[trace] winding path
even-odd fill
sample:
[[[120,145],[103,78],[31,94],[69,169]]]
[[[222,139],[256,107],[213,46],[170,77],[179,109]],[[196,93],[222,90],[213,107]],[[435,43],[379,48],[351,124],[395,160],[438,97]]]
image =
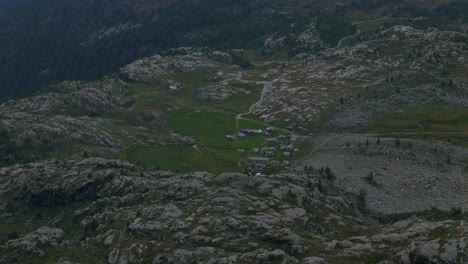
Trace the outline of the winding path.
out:
[[[412,20],[411,18],[407,18],[399,17],[395,18],[387,17],[388,18],[383,18],[371,20],[369,20],[359,21],[351,24],[354,26],[366,23],[376,22],[386,20]],[[340,40],[339,41],[336,47],[336,49],[341,48],[342,43],[346,40],[357,36],[361,33],[360,29],[357,29],[357,32],[351,35],[349,35],[345,37]]]
[[[198,145],[196,145],[196,144],[191,147],[193,148],[201,154],[213,160],[215,160],[214,158],[201,150]]]
[[[264,86],[261,93],[259,100],[250,106],[248,111],[244,113],[241,113],[236,116],[236,128],[239,129],[239,120],[243,119],[244,120],[248,120],[263,124],[269,126],[273,127],[291,134],[295,134],[294,133],[284,128],[275,127],[272,125],[267,123],[252,119],[242,117],[244,116],[252,113],[255,107],[259,106],[264,100],[267,94],[271,92],[272,90],[272,83],[276,81],[278,79],[276,79],[270,82],[264,82]]]
[[[345,37],[340,40],[339,41],[336,47],[336,49],[339,49],[341,47],[342,43],[343,42],[348,39],[358,36],[361,32],[360,29],[357,29],[357,32],[355,34],[351,35]]]
[[[143,140],[139,139],[140,140],[136,140],[136,141],[121,149],[121,151],[123,151],[127,150],[131,147],[137,144],[142,143],[143,143]]]
[[[302,158],[296,163],[304,165],[309,158],[314,154],[314,152],[329,142],[333,138],[329,138],[327,139],[318,145],[313,148],[310,152],[309,154]]]
[[[236,127],[238,130],[239,126],[239,120],[242,119],[250,120],[252,119],[244,118],[242,117],[244,116],[252,113],[254,108],[261,104],[265,98],[266,94],[271,92],[272,88],[272,82],[266,82],[262,90],[259,100],[250,106],[248,112],[238,114],[236,117]]]

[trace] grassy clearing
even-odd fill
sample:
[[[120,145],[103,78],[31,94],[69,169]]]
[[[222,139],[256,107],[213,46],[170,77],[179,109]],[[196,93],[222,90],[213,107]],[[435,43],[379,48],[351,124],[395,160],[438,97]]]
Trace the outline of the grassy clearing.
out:
[[[242,113],[248,111],[251,105],[253,105],[260,98],[263,87],[263,85],[253,84],[230,84],[233,86],[244,89],[248,91],[248,93],[238,93],[234,94],[230,97],[225,100],[219,101],[207,101],[208,105],[229,111],[235,113]]]
[[[235,116],[230,114],[215,112],[192,112],[190,113],[170,118],[169,122],[174,132],[194,137],[203,145],[209,147],[233,147],[235,146],[233,142],[227,142],[224,137],[226,135],[235,133],[236,129]]]
[[[217,173],[225,171],[239,171],[238,163],[246,161],[249,156],[254,156],[258,155],[251,152],[251,148],[262,147],[265,139],[263,136],[250,136],[244,139],[240,139],[232,141],[227,141],[224,135],[232,135],[237,133],[235,116],[231,114],[219,112],[190,112],[174,114],[169,120],[170,125],[175,133],[186,135],[193,137],[197,140],[199,151],[191,146],[177,146],[173,145],[163,146],[154,145],[150,146],[137,145],[133,146],[126,151],[125,155],[127,159],[133,162],[165,170],[185,172],[197,170]],[[242,119],[238,121],[241,128],[267,129],[267,125],[263,123],[252,120],[246,120]],[[277,160],[282,160],[282,153],[278,152],[272,159]],[[247,154],[245,156],[239,154],[238,149],[245,149]],[[285,131],[277,130],[275,136],[289,133]]]
[[[2,223],[0,221],[0,243],[6,241],[8,236],[14,232],[18,232],[18,227],[16,224]]]
[[[239,127],[240,129],[245,128],[260,129],[265,130],[268,126],[265,124],[261,122],[249,119],[239,119],[238,124],[239,122]]]
[[[172,76],[171,77],[175,80],[181,83],[184,87],[185,88],[196,88],[209,81],[210,76],[214,75],[215,72],[210,70],[195,70],[197,71],[182,72],[176,73]]]
[[[224,136],[234,134],[237,132],[235,116],[227,113],[215,112],[192,112],[186,114],[173,117],[170,120],[170,124],[174,131],[178,133],[195,137],[203,146],[217,148],[229,148],[250,147],[259,146],[263,140],[263,137],[257,136],[250,136],[245,139],[230,142],[225,140]],[[266,124],[258,121],[247,119],[239,119],[239,129],[245,128],[260,129],[264,130],[269,126]],[[279,129],[275,132],[274,136],[283,135],[288,135],[289,132]]]
[[[152,144],[148,145],[136,145],[123,152],[123,157],[133,162],[165,170],[184,172],[198,170],[209,171],[215,173],[226,171],[240,171],[239,163],[247,160],[248,157],[258,155],[251,152],[252,148],[263,146],[264,136],[251,136],[244,139],[229,141],[225,140],[225,135],[235,135],[238,131],[236,120],[236,115],[248,111],[249,107],[257,101],[263,88],[263,84],[258,84],[254,82],[243,83],[234,81],[230,82],[228,87],[237,91],[225,100],[209,100],[201,99],[193,95],[198,89],[211,84],[211,77],[217,73],[211,70],[200,70],[188,72],[180,72],[163,77],[162,79],[171,79],[181,83],[183,91],[170,91],[168,85],[163,82],[159,84],[147,84],[135,83],[131,84],[131,94],[136,95],[134,103],[138,111],[148,111],[156,113],[163,112],[167,118],[171,131],[155,131],[155,136],[163,135],[172,132],[192,137],[197,140],[198,147],[168,145],[164,146]],[[267,129],[268,125],[259,121],[241,119],[239,123],[239,128]],[[254,81],[261,81],[260,73],[253,69],[248,75],[248,79]],[[116,124],[129,129],[136,124],[131,123],[132,126],[126,127],[124,118],[116,118],[124,122]],[[275,136],[289,133],[286,131],[278,130]],[[247,152],[245,156],[240,154],[238,149],[243,149]],[[281,152],[273,159],[282,160]],[[133,123],[135,118],[131,117]]]
[[[222,160],[216,160],[199,152],[199,151],[190,146],[152,146],[134,145],[126,151],[126,156],[131,162],[143,164],[145,166],[158,168],[161,170],[165,170],[181,172],[200,171],[209,171],[214,173],[218,173],[224,171],[237,171],[235,164],[229,163]]]
[[[406,137],[429,138],[441,140],[448,140],[468,148],[468,109],[457,109],[438,107],[418,107],[416,108],[408,108],[402,112],[386,114],[371,121],[372,128],[369,131],[369,133],[382,134],[396,134],[393,136]]]
[[[447,4],[453,1],[454,0],[410,0],[409,2],[414,5],[419,7],[432,9],[444,4]]]
[[[179,108],[184,109],[205,109],[208,107],[204,103],[192,97],[191,90],[175,91],[170,91],[167,85],[157,85],[149,84],[131,83],[132,93],[138,96],[135,103],[138,111],[142,111],[161,112],[166,111],[169,109],[175,109]]]
[[[88,251],[78,250],[74,251],[66,252],[66,255],[62,252],[50,253],[45,257],[40,259],[40,264],[41,263],[46,264],[52,264],[57,263],[57,260],[65,257],[73,261],[75,261],[79,263],[83,263],[94,264],[103,263],[103,254],[99,254]]]
[[[131,90],[134,95],[138,95],[135,104],[139,111],[161,112],[173,109],[186,109],[202,111],[219,111],[221,110],[234,113],[239,113],[247,111],[251,105],[257,101],[260,96],[263,86],[258,84],[231,84],[232,89],[241,89],[247,91],[246,93],[241,92],[235,93],[230,97],[225,100],[202,100],[192,96],[195,89],[202,87],[208,83],[203,77],[193,77],[194,83],[189,82],[191,74],[187,73],[179,73],[180,76],[175,79],[182,83],[184,88],[182,91],[170,91],[168,85],[162,85],[135,83],[130,84]]]

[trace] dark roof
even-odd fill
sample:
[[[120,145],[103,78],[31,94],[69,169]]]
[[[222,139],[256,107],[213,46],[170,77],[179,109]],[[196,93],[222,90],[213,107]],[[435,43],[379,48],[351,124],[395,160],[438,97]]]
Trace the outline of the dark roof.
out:
[[[269,161],[269,160],[268,158],[260,157],[250,157],[249,160],[252,161]]]

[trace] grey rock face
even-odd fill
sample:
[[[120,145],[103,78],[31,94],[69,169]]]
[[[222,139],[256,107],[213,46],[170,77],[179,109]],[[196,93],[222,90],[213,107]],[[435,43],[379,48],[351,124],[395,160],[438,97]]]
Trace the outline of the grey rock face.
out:
[[[463,255],[465,254],[467,248],[465,242],[466,238],[463,238],[460,240],[451,239],[447,241],[435,240],[424,242],[414,248],[408,255],[404,255],[401,262],[414,264],[418,263],[439,264],[449,264],[464,263],[460,261],[464,259]]]
[[[240,259],[248,263],[254,263],[258,264],[263,263],[299,263],[298,260],[292,257],[287,256],[287,254],[283,251],[278,249],[276,250],[271,251],[265,250],[258,250],[253,252],[249,252],[244,254],[240,257]]]
[[[438,241],[431,241],[424,244],[417,249],[414,253],[415,257],[413,259],[413,263],[427,263],[432,264],[439,263],[438,257],[440,256],[440,245]]]
[[[28,257],[40,256],[44,256],[46,254],[46,250],[52,248],[56,247],[63,241],[64,237],[64,231],[58,228],[52,228],[44,226],[33,232],[21,237],[17,239],[10,240],[2,249],[2,250],[10,253],[0,258],[0,262],[17,261],[24,261],[28,259]],[[15,256],[12,258],[10,257]]]
[[[333,183],[345,190],[357,194],[364,192],[366,206],[369,210],[386,214],[414,212],[422,210],[429,210],[433,207],[445,210],[450,210],[468,204],[468,194],[465,190],[468,186],[468,181],[463,172],[464,168],[459,161],[463,160],[468,154],[467,150],[449,143],[437,141],[419,141],[402,139],[400,145],[405,146],[412,144],[412,148],[395,147],[395,138],[380,138],[380,144],[376,143],[377,139],[364,135],[342,134],[333,134],[317,137],[315,141],[317,148],[302,164],[316,168],[329,167],[337,179]],[[371,172],[375,175],[370,183],[365,178]],[[448,158],[456,162],[447,163]]]
[[[3,160],[24,160],[28,161],[47,158],[43,155],[52,156],[56,154],[70,156],[82,156],[84,152],[89,152],[90,148],[97,152],[115,153],[131,146],[141,141],[147,140],[151,142],[169,142],[171,138],[165,138],[155,135],[154,131],[163,131],[169,128],[163,112],[139,111],[134,106],[135,97],[130,94],[131,88],[119,79],[105,78],[95,83],[69,82],[64,82],[47,88],[43,94],[6,102],[0,105],[0,130],[7,139],[1,147],[14,148],[16,156],[12,158],[4,157]],[[127,125],[132,122],[133,130],[122,129],[122,124]]]
[[[397,222],[393,224],[366,227],[353,212],[352,204],[346,196],[334,197],[323,194],[310,184],[312,175],[298,174],[287,174],[253,177],[237,173],[224,173],[220,175],[205,173],[176,174],[140,168],[123,161],[98,158],[89,158],[81,160],[55,161],[45,161],[0,168],[0,218],[7,220],[33,221],[29,209],[40,207],[45,213],[33,220],[43,223],[53,223],[56,228],[44,227],[30,233],[19,230],[19,238],[10,240],[0,247],[0,264],[21,261],[26,253],[44,257],[57,254],[63,261],[73,261],[68,252],[85,252],[98,256],[101,261],[110,263],[332,263],[337,260],[350,261],[360,260],[380,254],[384,257],[378,261],[400,261],[406,264],[425,263],[454,263],[466,255],[468,229],[464,221],[427,222],[416,218]],[[445,232],[458,235],[452,239],[441,239],[433,234]],[[51,214],[56,207],[75,209]],[[337,238],[350,230],[355,235]],[[79,234],[64,238],[64,228],[71,234]],[[24,210],[12,210],[13,203]]]
[[[187,72],[202,69],[216,69],[221,64],[210,59],[202,53],[190,48],[181,48],[173,51],[174,55],[170,56],[155,55],[151,57],[141,59],[121,69],[121,75],[124,79],[128,79],[145,83],[160,83],[162,75],[183,71]]]
[[[326,264],[327,262],[323,259],[319,257],[309,257],[302,260],[301,264]]]

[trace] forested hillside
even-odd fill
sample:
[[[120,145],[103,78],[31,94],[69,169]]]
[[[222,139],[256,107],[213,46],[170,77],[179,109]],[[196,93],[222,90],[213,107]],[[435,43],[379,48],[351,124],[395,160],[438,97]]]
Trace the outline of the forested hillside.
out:
[[[163,49],[191,44],[232,48],[247,48],[256,46],[260,37],[270,33],[292,30],[289,26],[296,19],[288,15],[279,14],[263,8],[261,3],[252,4],[248,0],[236,1],[229,0],[175,1],[140,1],[136,4],[132,1],[66,1],[52,0],[45,3],[38,1],[30,1],[18,11],[3,18],[0,23],[0,61],[4,66],[0,73],[0,98],[24,94],[32,89],[51,82],[70,79],[87,79],[98,78],[135,59]],[[300,25],[294,28],[300,30]]]
[[[373,0],[345,0],[334,3],[318,0],[312,1],[288,1],[208,0],[166,0],[150,1],[108,0],[104,1],[90,0],[76,1],[52,0],[44,1],[30,0],[15,11],[0,17],[0,62],[3,66],[0,70],[0,100],[26,94],[45,85],[64,80],[84,80],[97,79],[136,59],[165,49],[183,46],[201,46],[228,49],[234,48],[253,49],[262,47],[266,38],[273,35],[282,36],[304,31],[313,19],[318,18],[318,28],[322,40],[332,46],[336,45],[338,40],[354,31],[354,27],[346,19],[346,14],[356,10],[377,10],[390,3]],[[392,15],[412,13],[432,18],[420,21],[421,27],[467,19],[467,4],[463,2],[443,6],[431,11],[414,7],[402,0],[394,0],[395,7]],[[18,2],[13,0],[2,5],[9,6]],[[293,40],[288,42],[289,46],[295,44]]]
[[[24,1],[25,0],[2,0],[4,1],[0,1],[0,16],[3,15],[9,11],[13,10],[14,8]]]

